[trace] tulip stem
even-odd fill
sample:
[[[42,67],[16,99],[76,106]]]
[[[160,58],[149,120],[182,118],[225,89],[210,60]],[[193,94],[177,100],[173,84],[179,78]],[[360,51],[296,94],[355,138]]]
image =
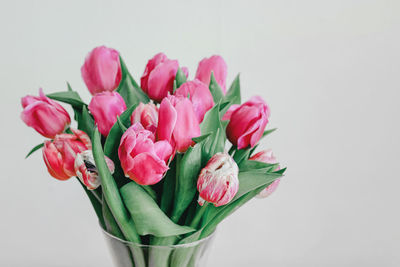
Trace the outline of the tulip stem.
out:
[[[194,216],[192,223],[191,221],[190,227],[197,228],[197,226],[202,218],[204,214],[204,213],[206,210],[209,203],[207,202],[206,202],[202,205],[204,206],[201,206],[199,210],[195,215],[195,218]]]

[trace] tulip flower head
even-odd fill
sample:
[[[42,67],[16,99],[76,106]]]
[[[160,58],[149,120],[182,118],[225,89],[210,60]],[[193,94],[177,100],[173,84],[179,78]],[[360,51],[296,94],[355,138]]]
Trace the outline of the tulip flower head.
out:
[[[107,136],[112,127],[117,120],[117,116],[121,115],[126,109],[126,106],[124,101],[120,94],[116,92],[103,92],[97,94],[93,96],[91,101],[88,107],[90,111],[94,118],[96,124],[97,124],[99,131],[103,136]]]
[[[157,133],[157,140],[166,140],[179,152],[184,152],[194,143],[192,138],[200,136],[200,126],[195,111],[194,111],[192,102],[186,97],[169,95],[168,97],[164,98],[160,106]]]
[[[241,149],[248,147],[254,147],[261,138],[263,134],[269,118],[270,116],[270,110],[268,106],[261,97],[256,96],[241,105],[232,105],[223,117],[223,120],[230,120],[226,130],[227,136],[231,143]]]
[[[54,138],[57,134],[61,134],[65,129],[69,127],[71,121],[69,115],[65,109],[59,104],[49,98],[45,96],[42,89],[40,87],[39,92],[39,97],[29,95],[22,98],[21,101],[22,106],[24,109],[21,115],[21,119],[29,126],[33,128],[40,134],[45,137],[50,138]]]
[[[133,112],[131,118],[131,124],[133,124],[140,122],[145,129],[150,131],[154,134],[156,131],[158,123],[158,107],[152,103],[148,103],[146,104],[140,103]]]
[[[178,96],[189,97],[193,105],[193,108],[196,114],[196,116],[199,122],[202,122],[206,112],[214,106],[213,98],[209,89],[207,85],[202,82],[198,80],[188,81],[183,84],[175,91],[174,95]]]
[[[259,152],[250,158],[248,159],[262,162],[266,163],[275,164],[278,162],[270,149]],[[272,194],[277,188],[280,182],[280,178],[279,178],[274,181],[267,187],[256,196],[260,198],[265,198]],[[276,171],[280,170],[280,169],[279,165],[274,171]]]
[[[88,89],[92,95],[106,91],[113,91],[118,87],[121,80],[122,76],[121,66],[118,51],[104,46],[100,46],[95,48],[88,54],[82,67],[81,68],[81,74],[84,81]]]
[[[75,171],[77,176],[80,180],[89,190],[93,190],[100,186],[101,183],[100,180],[91,149],[78,153],[75,159],[74,166]],[[112,160],[105,156],[106,163],[112,175],[114,172],[115,168],[114,164]]]
[[[238,172],[240,172],[236,163],[228,153],[217,153],[210,159],[205,167],[200,172],[197,183],[197,189],[199,192],[198,204],[202,206],[205,201],[212,203],[217,207],[229,203],[233,199],[237,192],[239,187]]]
[[[55,136],[54,140],[50,141],[51,140],[46,141],[42,150],[44,160],[50,174],[55,178],[61,180],[66,180],[71,177],[76,175],[76,172],[74,166],[75,159],[77,154],[81,152],[86,150],[91,149],[91,142],[89,136],[85,133],[83,131],[71,129],[74,134],[60,134]]]
[[[168,59],[166,55],[162,53],[157,53],[153,58],[149,60],[147,64],[144,72],[141,78],[141,87],[146,94],[152,99],[157,102],[161,102],[168,94],[168,93],[173,94],[173,85],[175,77],[179,67],[179,64],[177,60],[172,60]],[[184,73],[187,74],[187,69],[183,68]]]
[[[156,141],[152,132],[143,128],[143,126],[139,123],[135,123],[123,134],[118,151],[119,158],[126,177],[127,177],[142,185],[150,185],[158,183],[162,179],[165,172],[169,169],[166,163],[167,163],[173,153],[172,146],[166,141]]]
[[[209,58],[205,58],[199,62],[195,78],[205,83],[208,86],[210,82],[211,74],[212,73],[223,92],[225,95],[226,89],[227,67],[226,63],[222,57],[218,55],[214,55]]]

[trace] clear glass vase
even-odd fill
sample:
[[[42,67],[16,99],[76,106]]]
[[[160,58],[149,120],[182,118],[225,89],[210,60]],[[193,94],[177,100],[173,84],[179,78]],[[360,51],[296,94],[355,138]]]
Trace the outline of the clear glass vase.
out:
[[[212,244],[215,234],[215,232],[209,236],[200,240],[191,243],[175,245],[144,245],[126,241],[112,235],[103,229],[102,230],[107,244],[110,250],[115,267],[202,267],[206,266],[206,262],[208,257],[208,253]]]

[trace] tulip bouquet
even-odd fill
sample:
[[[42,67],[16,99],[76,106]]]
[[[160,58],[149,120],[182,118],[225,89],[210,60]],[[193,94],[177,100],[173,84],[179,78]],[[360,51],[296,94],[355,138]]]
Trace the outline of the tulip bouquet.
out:
[[[258,142],[276,129],[265,130],[271,113],[269,107],[260,97],[254,97],[241,104],[239,75],[233,82],[230,88],[226,89],[227,65],[220,55],[203,59],[199,64],[194,80],[188,80],[188,68],[180,67],[177,60],[171,60],[161,52],[149,60],[138,85],[132,77],[120,55],[116,50],[102,46],[94,49],[89,53],[81,69],[83,79],[92,96],[90,103],[86,104],[68,83],[68,91],[45,95],[40,88],[39,96],[26,96],[22,98],[22,120],[47,139],[29,152],[28,156],[41,148],[44,161],[51,176],[59,180],[66,180],[76,176],[86,192],[103,229],[114,236],[133,243],[163,246],[190,243],[204,238],[213,233],[219,223],[239,207],[256,196],[267,196],[275,190],[285,170],[281,168],[270,150],[256,152]],[[138,250],[130,251],[133,266],[154,266],[196,266],[191,260],[194,250],[171,253],[148,253]],[[71,126],[71,119],[66,110],[57,101],[71,105],[77,125],[76,129]]]

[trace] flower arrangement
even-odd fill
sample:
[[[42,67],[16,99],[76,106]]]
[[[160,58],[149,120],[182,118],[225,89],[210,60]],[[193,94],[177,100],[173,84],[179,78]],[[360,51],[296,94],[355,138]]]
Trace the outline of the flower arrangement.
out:
[[[218,55],[203,59],[199,64],[194,80],[188,81],[188,68],[180,67],[177,60],[171,60],[164,53],[159,53],[149,60],[138,85],[129,72],[119,53],[113,49],[102,46],[94,49],[89,53],[81,69],[82,77],[92,97],[89,104],[84,103],[77,92],[68,84],[68,91],[45,95],[41,88],[38,96],[26,96],[22,98],[22,120],[48,140],[29,151],[29,155],[42,148],[44,162],[51,176],[59,180],[67,180],[74,176],[78,178],[91,202],[101,225],[107,232],[123,240],[139,244],[160,245],[185,244],[208,237],[222,220],[255,196],[266,197],[275,190],[285,169],[281,169],[270,149],[256,153],[258,142],[276,129],[266,130],[271,110],[261,97],[254,97],[241,104],[239,75],[228,89],[226,88],[227,66],[223,58]],[[156,266],[187,266],[192,252],[187,252],[175,254],[165,253],[156,256]],[[77,129],[71,127],[71,118],[65,109],[57,101],[71,105],[77,125]],[[142,252],[135,251],[134,261],[137,266],[142,266],[148,257]]]

